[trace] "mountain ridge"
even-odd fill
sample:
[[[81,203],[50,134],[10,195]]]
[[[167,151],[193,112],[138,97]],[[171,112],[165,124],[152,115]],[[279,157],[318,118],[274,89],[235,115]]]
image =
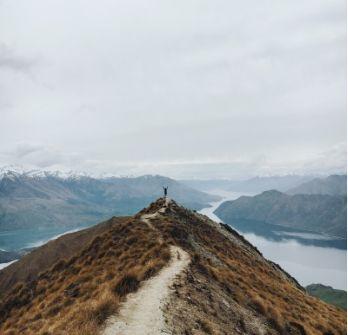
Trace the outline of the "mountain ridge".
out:
[[[286,193],[293,195],[296,194],[310,194],[343,195],[347,195],[347,175],[331,175],[325,178],[317,178],[299,185],[299,186],[289,189]]]
[[[122,321],[122,306],[143,292],[152,280],[157,280],[173,260],[172,247],[179,248],[188,254],[190,261],[186,269],[180,272],[171,285],[162,310],[157,311],[166,321],[163,327],[173,334],[232,334],[236,333],[271,334],[345,334],[346,316],[342,311],[306,294],[302,287],[278,266],[268,261],[249,243],[230,227],[213,221],[205,216],[189,210],[172,201],[160,198],[135,215],[120,221],[116,218],[110,219],[101,233],[93,234],[92,241],[81,245],[80,249],[72,252],[68,258],[59,258],[42,272],[38,269],[24,282],[11,280],[14,263],[0,272],[0,278],[8,274],[13,289],[0,291],[0,331],[7,335],[20,333],[25,334],[101,334],[110,320]],[[140,323],[133,335],[143,334]],[[57,246],[58,240],[52,242],[50,246]],[[62,235],[60,243],[67,238]],[[17,263],[25,263],[24,258]]]

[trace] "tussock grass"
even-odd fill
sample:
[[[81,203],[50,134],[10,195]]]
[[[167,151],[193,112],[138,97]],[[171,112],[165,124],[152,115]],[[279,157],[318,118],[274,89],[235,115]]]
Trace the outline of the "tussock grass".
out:
[[[51,268],[38,275],[37,279],[31,282],[18,284],[0,303],[0,334],[68,335],[96,335],[107,318],[116,313],[121,302],[126,298],[127,294],[136,291],[143,281],[155,275],[170,260],[170,252],[167,244],[158,242],[158,233],[136,218],[114,225],[107,231],[93,239],[91,243],[70,258],[57,261]]]
[[[295,282],[274,264],[265,260],[257,250],[231,229],[221,226],[226,235],[201,217],[180,207],[167,208],[166,216],[153,221],[158,230],[153,230],[139,220],[141,214],[158,210],[164,204],[158,201],[138,215],[128,221],[113,226],[107,231],[93,239],[89,245],[65,260],[61,260],[32,280],[15,286],[0,303],[0,334],[77,335],[88,335],[97,334],[100,327],[110,315],[115,313],[128,294],[138,289],[142,281],[154,276],[170,259],[169,245],[173,244],[181,247],[190,254],[191,260],[185,284],[177,287],[175,293],[189,307],[189,313],[175,313],[184,328],[182,333],[193,334],[192,329],[198,329],[206,334],[233,333],[262,334],[258,330],[258,326],[266,327],[266,334],[323,335],[346,335],[346,314],[340,310],[306,294]],[[223,326],[225,331],[216,331]],[[226,304],[222,301],[221,297],[226,298]],[[236,312],[226,314],[226,310]],[[164,243],[159,242],[160,235]],[[255,327],[255,320],[260,321]]]
[[[123,297],[128,294],[136,291],[140,285],[140,283],[138,279],[135,275],[131,274],[126,274],[118,281],[114,287],[114,293],[120,297]]]
[[[191,297],[190,302],[197,305],[197,310],[202,310],[209,319],[214,318],[214,314],[207,305],[212,304],[215,299],[211,295],[209,288],[212,282],[220,287],[221,292],[225,292],[233,301],[250,314],[260,319],[263,324],[267,324],[270,334],[289,334],[308,335],[321,334],[346,335],[346,317],[345,313],[336,308],[308,295],[296,282],[275,264],[264,259],[259,251],[230,228],[223,225],[219,226],[227,233],[223,234],[205,219],[181,207],[177,206],[166,216],[166,220],[158,220],[157,227],[169,243],[178,244],[191,254],[190,273],[195,274],[200,278],[205,277],[206,292],[205,299],[194,299],[195,289],[194,276],[188,276],[188,285],[192,285]],[[247,328],[246,320],[241,317],[236,322],[242,330]]]

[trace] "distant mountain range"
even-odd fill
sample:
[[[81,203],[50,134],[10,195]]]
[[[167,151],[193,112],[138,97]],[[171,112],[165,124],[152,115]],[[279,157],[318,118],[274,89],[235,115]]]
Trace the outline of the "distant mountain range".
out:
[[[234,192],[257,193],[262,192],[268,190],[275,189],[279,191],[286,191],[290,189],[298,186],[305,182],[312,180],[315,177],[311,176],[288,175],[286,176],[256,177],[245,180],[223,180],[219,179],[215,180],[181,180],[182,183],[190,187],[200,190],[205,191],[222,190]]]
[[[143,208],[147,204],[162,195],[162,186],[169,186],[169,195],[191,209],[199,209],[209,206],[209,202],[219,200],[219,197],[211,195],[195,190],[169,178],[149,175],[135,178],[118,178],[114,177],[98,179],[82,175],[70,175],[62,176],[56,173],[39,172],[31,173],[8,171],[2,171],[0,178],[0,230],[7,230],[56,226],[74,227],[82,224],[89,225],[116,215],[127,215],[132,214]]]
[[[317,178],[310,181],[304,183],[287,191],[288,194],[316,194],[339,195],[347,195],[347,175],[332,175],[325,178]]]
[[[334,196],[318,194],[306,194],[290,195],[274,190],[270,190],[262,193],[253,197],[248,197],[244,196],[234,201],[227,201],[223,203],[216,209],[215,214],[219,216],[225,222],[229,224],[245,222],[247,224],[251,221],[257,226],[255,222],[264,223],[314,232],[326,234],[337,237],[346,238],[347,201],[346,196]]]

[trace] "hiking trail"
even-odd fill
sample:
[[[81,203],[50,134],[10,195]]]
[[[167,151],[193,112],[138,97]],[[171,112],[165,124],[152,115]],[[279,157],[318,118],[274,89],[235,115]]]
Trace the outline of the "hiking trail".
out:
[[[105,330],[101,333],[104,335],[146,335],[171,334],[166,328],[163,313],[163,309],[171,292],[170,288],[177,276],[184,271],[190,262],[190,258],[187,252],[176,246],[170,246],[171,259],[165,267],[155,276],[144,282],[137,292],[128,295],[126,301],[122,304],[118,314],[113,316],[107,320]],[[145,223],[152,229],[156,229],[150,221],[163,211],[161,209],[156,213],[142,216],[141,220]],[[169,201],[167,200],[164,206],[167,206]]]

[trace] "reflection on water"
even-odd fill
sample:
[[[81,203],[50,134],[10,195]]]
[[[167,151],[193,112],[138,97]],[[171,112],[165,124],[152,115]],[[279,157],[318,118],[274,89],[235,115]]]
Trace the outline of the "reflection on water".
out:
[[[300,232],[293,232],[283,231],[284,230],[275,233],[282,235],[293,237],[304,238],[302,239],[321,240],[335,240],[335,238],[328,236],[324,235],[320,235],[312,233]]]
[[[300,232],[295,230],[253,221],[238,222],[228,223],[261,251],[265,257],[277,263],[285,270],[297,279],[301,284],[305,286],[312,283],[320,283],[331,286],[335,288],[346,290],[346,249],[346,240],[338,240],[322,235],[305,232]],[[223,221],[213,213],[218,206],[224,201],[236,199],[243,194],[237,193],[231,193],[227,194],[216,191],[211,193],[222,195],[226,198],[223,201],[212,203],[212,207],[206,208],[199,212],[216,221]]]
[[[250,220],[244,220],[240,219],[238,220],[224,220],[224,222],[232,226],[240,232],[244,234],[252,233],[259,236],[268,239],[266,240],[279,241],[293,239],[304,245],[309,245],[313,246],[326,247],[341,249],[346,250],[346,239],[333,238],[328,236],[314,233],[309,233],[305,231],[301,231],[297,229],[290,228],[268,223],[262,221]]]

